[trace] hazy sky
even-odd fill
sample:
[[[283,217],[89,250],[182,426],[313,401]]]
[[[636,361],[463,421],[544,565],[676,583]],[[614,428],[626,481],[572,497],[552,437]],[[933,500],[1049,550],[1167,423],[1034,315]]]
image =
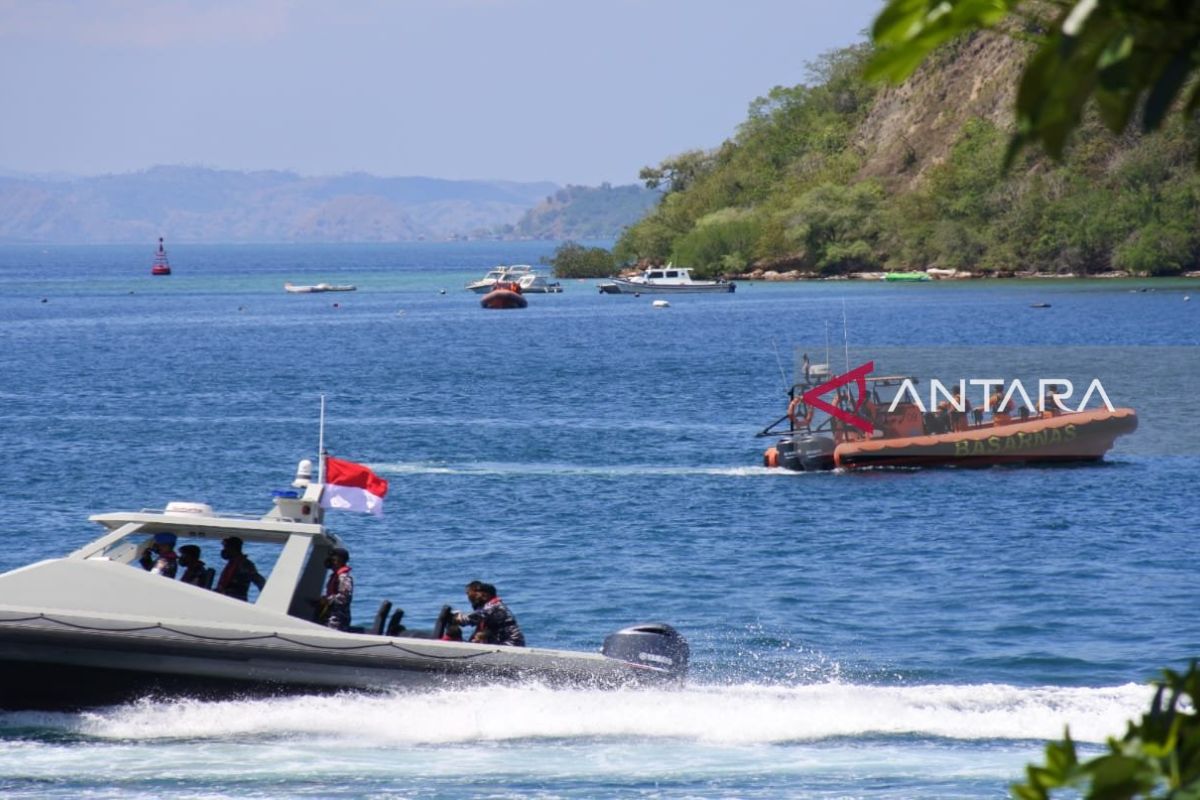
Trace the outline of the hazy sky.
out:
[[[0,169],[87,175],[138,170],[157,164],[187,164],[236,169],[288,169],[312,176],[362,170],[379,175],[550,180],[560,183],[635,182],[639,168],[692,148],[711,148],[733,133],[751,101],[774,86],[805,82],[807,63],[822,53],[860,40],[882,0],[352,0],[0,0]]]

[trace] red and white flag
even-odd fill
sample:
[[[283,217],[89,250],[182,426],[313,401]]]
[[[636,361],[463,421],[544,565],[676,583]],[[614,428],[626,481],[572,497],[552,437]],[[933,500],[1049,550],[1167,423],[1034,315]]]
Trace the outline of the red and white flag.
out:
[[[352,462],[333,458],[327,456],[325,460],[325,475],[326,481],[320,503],[323,508],[356,511],[378,515],[382,515],[382,501],[388,490],[388,482],[375,474],[366,466]]]

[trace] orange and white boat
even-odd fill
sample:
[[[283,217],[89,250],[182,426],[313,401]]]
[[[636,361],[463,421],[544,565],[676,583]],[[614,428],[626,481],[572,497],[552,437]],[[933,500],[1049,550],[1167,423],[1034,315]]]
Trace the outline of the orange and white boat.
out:
[[[1040,404],[1051,410],[1023,408],[1020,414],[1012,410],[971,409],[966,403],[961,410],[946,402],[941,409],[929,411],[897,390],[912,378],[896,377],[867,377],[859,384],[849,383],[839,388],[832,402],[870,424],[871,432],[812,408],[803,401],[803,395],[819,384],[813,379],[792,385],[788,413],[764,429],[759,435],[781,437],[764,452],[764,466],[804,471],[882,467],[947,466],[988,466],[1002,464],[1084,462],[1101,460],[1119,436],[1134,432],[1138,423],[1136,412],[1129,408],[1105,408],[1063,411],[1055,401]]]
[[[527,299],[523,296],[520,284],[514,280],[505,282],[497,282],[492,290],[482,297],[480,303],[483,308],[492,309],[501,309],[524,308],[528,305]]]

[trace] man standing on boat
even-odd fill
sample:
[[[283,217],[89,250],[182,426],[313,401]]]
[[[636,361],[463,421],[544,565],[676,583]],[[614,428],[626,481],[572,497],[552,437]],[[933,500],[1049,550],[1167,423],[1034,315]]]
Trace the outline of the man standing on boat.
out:
[[[493,585],[474,580],[466,586],[466,594],[474,610],[468,614],[460,612],[455,616],[459,624],[472,624],[477,628],[469,641],[473,642],[524,647],[525,639],[515,617],[499,597],[496,589]]]
[[[239,537],[229,537],[222,540],[223,548],[220,554],[227,562],[220,576],[215,590],[221,593],[244,601],[248,600],[249,587],[252,582],[261,591],[266,581],[259,573],[255,565],[243,552],[243,540]]]
[[[333,548],[325,564],[331,571],[324,595],[321,599],[318,619],[331,628],[339,630],[346,630],[350,627],[351,617],[351,606],[353,594],[353,580],[348,562],[349,554],[345,548]]]

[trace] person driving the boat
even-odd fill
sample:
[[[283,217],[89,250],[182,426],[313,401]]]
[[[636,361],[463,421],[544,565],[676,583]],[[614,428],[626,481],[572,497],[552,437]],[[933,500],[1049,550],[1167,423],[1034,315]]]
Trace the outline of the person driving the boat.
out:
[[[349,554],[347,550],[339,547],[333,549],[324,564],[331,572],[324,594],[319,602],[318,620],[329,627],[339,630],[346,630],[350,627],[353,592],[353,580],[348,562]]]
[[[173,549],[177,539],[176,535],[169,533],[156,533],[150,546],[143,554],[140,560],[142,567],[152,573],[171,578],[176,577],[178,557]]]
[[[199,546],[189,544],[179,548],[178,564],[184,567],[184,571],[180,578],[183,583],[204,587],[205,579],[206,563],[200,558],[201,552]]]
[[[474,610],[469,613],[458,612],[454,618],[461,625],[470,624],[475,626],[475,631],[469,640],[473,642],[521,647],[525,646],[525,639],[515,617],[499,597],[496,589],[493,585],[479,581],[473,581],[466,586],[466,594]]]
[[[221,555],[227,562],[220,575],[215,591],[242,600],[248,600],[249,587],[252,582],[261,591],[266,581],[259,573],[255,565],[243,552],[244,541],[237,536],[225,538],[222,542],[223,546]]]

